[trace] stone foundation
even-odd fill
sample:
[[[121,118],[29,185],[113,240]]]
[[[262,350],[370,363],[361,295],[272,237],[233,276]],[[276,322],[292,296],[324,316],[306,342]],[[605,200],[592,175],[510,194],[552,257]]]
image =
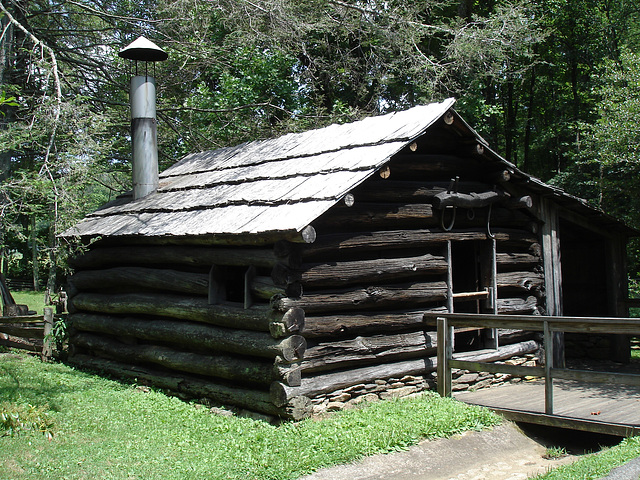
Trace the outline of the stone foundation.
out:
[[[413,396],[427,390],[436,390],[436,374],[432,373],[425,376],[407,376],[400,378],[381,379],[369,384],[361,384],[335,391],[326,395],[318,396],[312,399],[313,415],[319,415],[325,413],[354,407],[364,402],[372,402],[380,400]],[[484,372],[471,372],[467,370],[453,370],[452,375],[452,388],[453,392],[493,387],[508,383],[517,383],[523,381],[523,378],[507,374],[495,374]],[[536,366],[540,364],[539,357],[534,354],[528,354],[521,357],[514,357],[503,362],[497,362],[511,365]]]

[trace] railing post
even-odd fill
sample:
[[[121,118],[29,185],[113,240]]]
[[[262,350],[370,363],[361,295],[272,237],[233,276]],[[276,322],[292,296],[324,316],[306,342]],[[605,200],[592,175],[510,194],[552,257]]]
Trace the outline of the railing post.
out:
[[[551,415],[553,414],[553,380],[551,372],[551,369],[553,365],[554,352],[553,343],[554,345],[553,333],[548,321],[549,320],[544,320],[544,330],[543,334],[544,336],[545,360],[545,413]]]
[[[452,357],[453,347],[452,341],[453,339],[453,328],[448,325],[447,318],[441,317],[437,317],[437,324],[437,385],[438,393],[443,397],[450,397],[452,392],[452,377],[449,362]]]
[[[52,333],[54,318],[53,311],[53,307],[44,307],[44,335],[43,340],[42,359],[46,361],[51,358],[53,352],[52,343]]]

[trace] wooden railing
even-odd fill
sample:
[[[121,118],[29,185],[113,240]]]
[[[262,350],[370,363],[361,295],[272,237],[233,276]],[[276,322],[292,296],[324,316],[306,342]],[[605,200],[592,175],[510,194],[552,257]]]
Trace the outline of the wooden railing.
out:
[[[35,353],[39,353],[44,360],[50,359],[53,353],[51,333],[53,328],[54,319],[53,308],[45,306],[43,315],[13,316],[6,316],[0,317],[0,345],[31,351]]]
[[[453,368],[492,373],[504,373],[519,376],[536,376],[545,378],[545,414],[553,415],[553,379],[573,380],[596,383],[618,384],[640,386],[640,375],[553,367],[554,350],[553,333],[558,332],[566,332],[596,334],[613,334],[640,335],[640,319],[634,318],[602,317],[568,317],[517,315],[495,315],[453,313],[449,314],[425,314],[425,319],[428,324],[437,327],[437,383],[438,393],[442,396],[452,396],[452,377],[451,372]],[[526,366],[476,362],[456,359],[453,354],[453,327],[497,328],[516,329],[544,332],[544,367],[536,366]]]

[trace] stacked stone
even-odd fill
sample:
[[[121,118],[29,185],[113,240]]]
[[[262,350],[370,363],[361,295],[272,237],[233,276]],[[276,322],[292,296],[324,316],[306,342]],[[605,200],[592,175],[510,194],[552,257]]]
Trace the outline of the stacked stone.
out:
[[[426,376],[405,376],[401,378],[380,379],[368,384],[360,384],[315,397],[312,401],[314,415],[350,408],[360,404],[366,402],[413,396],[427,390],[436,390],[436,376],[434,372]],[[453,370],[452,391],[476,390],[501,385],[508,382],[513,383],[521,382],[523,378],[507,374],[494,374],[486,372],[471,372],[467,370]],[[504,362],[495,362],[511,365],[534,366],[539,365],[539,358],[533,354],[526,354],[525,356],[512,358]]]
[[[312,399],[313,411],[314,415],[340,410],[358,405],[364,402],[370,402],[395,398],[406,397],[417,394],[426,390],[430,390],[435,389],[435,375],[430,374],[426,376],[405,376],[401,378],[380,379],[368,384],[360,384],[332,392],[326,395],[318,396]]]

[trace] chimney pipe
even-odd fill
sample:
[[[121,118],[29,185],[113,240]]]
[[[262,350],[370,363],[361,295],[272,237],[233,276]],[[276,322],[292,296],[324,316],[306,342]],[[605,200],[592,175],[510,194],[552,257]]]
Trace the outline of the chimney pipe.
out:
[[[156,114],[156,100],[155,78],[147,76],[134,76],[131,81],[130,95],[131,111],[131,127],[133,162],[132,175],[134,196],[136,200],[154,192],[158,186],[158,160]]]
[[[158,186],[158,162],[156,112],[156,88],[155,79],[147,74],[148,62],[161,61],[167,59],[167,54],[154,44],[145,38],[141,37],[119,52],[119,56],[135,61],[136,76],[132,77],[130,91],[132,151],[133,157],[132,175],[134,196],[135,200],[145,197],[156,190]],[[137,61],[144,61],[145,75],[137,75]]]

